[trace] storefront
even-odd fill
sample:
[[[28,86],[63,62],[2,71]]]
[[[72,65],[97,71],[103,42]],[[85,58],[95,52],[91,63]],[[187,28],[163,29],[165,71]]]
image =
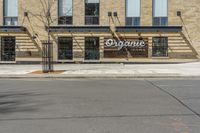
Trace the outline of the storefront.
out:
[[[116,62],[133,62],[136,60],[154,60],[159,59],[165,61],[172,59],[195,59],[197,58],[195,53],[191,47],[187,46],[187,43],[181,33],[182,31],[182,26],[172,26],[154,27],[150,26],[130,27],[124,26],[116,27],[115,35],[112,34],[110,27],[95,26],[55,26],[51,28],[51,35],[55,37],[55,42],[59,43],[54,45],[58,47],[58,61],[61,62]],[[180,45],[185,46],[183,51],[180,47]]]
[[[200,16],[195,14],[200,13],[198,5],[200,4],[198,1],[192,2],[182,0],[178,1],[170,0],[118,0],[118,2],[111,0],[102,1],[100,0],[86,0],[82,1],[78,0],[61,0],[53,1],[51,15],[51,23],[49,28],[43,20],[46,20],[41,1],[44,5],[44,1],[37,0],[29,1],[12,0],[5,2],[5,0],[0,0],[1,13],[0,14],[0,63],[19,63],[23,62],[27,63],[41,63],[42,59],[42,42],[47,41],[48,30],[50,33],[50,39],[53,43],[53,61],[57,63],[74,63],[76,62],[81,63],[96,62],[100,63],[115,62],[119,63],[124,62],[185,62],[198,60],[200,52],[199,41],[200,29],[197,25],[199,24]],[[194,7],[196,9],[191,11]],[[43,14],[38,16],[39,13]]]

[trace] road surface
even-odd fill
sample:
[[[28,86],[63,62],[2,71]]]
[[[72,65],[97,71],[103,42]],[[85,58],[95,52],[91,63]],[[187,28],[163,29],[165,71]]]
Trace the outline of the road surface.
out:
[[[0,79],[0,133],[200,133],[200,79],[67,79],[41,79]]]

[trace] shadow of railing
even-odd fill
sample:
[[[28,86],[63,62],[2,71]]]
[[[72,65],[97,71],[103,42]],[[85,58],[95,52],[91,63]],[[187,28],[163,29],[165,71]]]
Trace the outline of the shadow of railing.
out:
[[[186,44],[188,44],[189,47],[193,52],[197,57],[198,55],[198,53],[195,49],[191,43],[190,39],[189,41],[188,39],[183,32],[180,32],[181,37],[185,40]]]

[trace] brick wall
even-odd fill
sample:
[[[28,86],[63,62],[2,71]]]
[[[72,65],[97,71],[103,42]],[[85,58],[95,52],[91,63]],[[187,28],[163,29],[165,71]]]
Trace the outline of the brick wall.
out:
[[[200,24],[199,26],[200,20],[200,0],[169,0],[169,8],[168,13],[169,21],[169,25],[173,26],[178,25],[183,25],[181,19],[176,15],[177,11],[181,11],[184,24],[184,34],[189,41],[191,38],[191,43],[198,53],[200,53]],[[30,37],[37,35],[37,40],[36,38],[35,42],[37,46],[41,47],[41,40],[47,40],[47,33],[44,27],[44,22],[45,18],[42,19],[39,15],[44,15],[43,8],[42,4],[41,4],[40,0],[19,0],[19,25],[24,26],[28,29],[29,33],[27,38],[30,42]],[[100,25],[111,26],[112,31],[114,31],[116,26],[125,26],[125,0],[100,0]],[[73,0],[73,25],[77,26],[84,25],[84,17],[85,9],[84,5],[85,0]],[[152,0],[141,0],[141,26],[152,26]],[[74,47],[75,53],[74,57],[80,60],[84,55],[80,55],[84,50],[84,36],[93,36],[92,34],[86,35],[82,35],[76,34],[74,38]],[[52,0],[52,4],[53,2],[51,13],[53,22],[52,25],[57,25],[57,11],[58,13],[57,4],[57,0]],[[0,25],[4,24],[3,23],[3,0],[0,0]],[[107,16],[109,11],[113,12],[117,11],[119,16],[112,19]],[[54,55],[55,61],[57,58],[57,44],[55,39],[54,41]],[[24,11],[29,11],[29,17],[24,17]],[[69,36],[73,37],[75,35],[67,34],[62,34],[62,36]],[[101,44],[101,53],[103,53],[103,41]],[[151,36],[155,35],[149,35],[150,45],[151,46]],[[180,44],[182,45],[189,42],[182,40],[184,42]],[[61,35],[54,34],[55,38]],[[171,42],[170,46],[176,45],[172,43]],[[2,33],[0,33],[0,36],[5,35]],[[32,39],[32,45],[35,45],[33,41]],[[101,41],[103,38],[101,35]],[[175,58],[175,55],[171,56]],[[151,53],[151,48],[150,49],[150,55]],[[170,52],[174,53],[172,50]],[[180,36],[179,40],[182,37]],[[103,54],[100,55],[103,57]],[[177,48],[174,49],[178,49],[178,45]],[[191,46],[187,46],[188,48]],[[184,52],[184,48],[182,51]],[[20,40],[19,43],[20,46]],[[31,47],[30,50],[31,52]]]

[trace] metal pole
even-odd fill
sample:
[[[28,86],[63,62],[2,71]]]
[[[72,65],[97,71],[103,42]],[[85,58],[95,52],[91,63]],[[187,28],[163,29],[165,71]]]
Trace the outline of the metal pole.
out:
[[[47,25],[48,35],[48,41],[50,44],[50,34],[49,30],[50,24],[50,0],[48,0],[48,6],[47,19],[47,23],[48,27]]]
[[[50,34],[49,30],[50,26],[50,0],[48,0],[48,5],[47,18],[47,25],[48,39],[48,68],[49,72],[52,71],[51,64],[52,66],[51,57],[52,59],[51,54],[52,51],[51,50],[51,45]]]

